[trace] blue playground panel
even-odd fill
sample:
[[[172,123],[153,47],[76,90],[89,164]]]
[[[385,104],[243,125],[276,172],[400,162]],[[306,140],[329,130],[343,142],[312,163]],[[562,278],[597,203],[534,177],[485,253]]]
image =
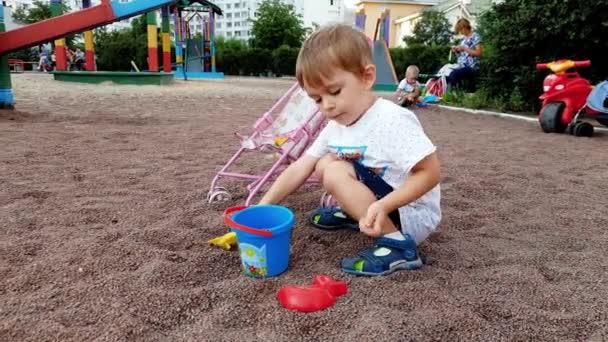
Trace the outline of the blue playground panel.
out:
[[[135,15],[141,13],[148,12],[153,9],[166,5],[170,4],[174,2],[174,0],[134,0],[130,2],[126,3],[121,3],[116,0],[111,2],[111,4],[114,14],[118,18],[127,18]]]
[[[224,73],[222,72],[187,72],[186,74],[187,78],[202,79],[206,78],[209,79],[220,79],[224,78]],[[175,78],[184,79],[183,74],[183,69],[179,68],[174,72]]]
[[[8,88],[10,89],[0,89],[0,108],[5,107],[10,107],[14,106],[15,103],[13,94],[12,89]]]

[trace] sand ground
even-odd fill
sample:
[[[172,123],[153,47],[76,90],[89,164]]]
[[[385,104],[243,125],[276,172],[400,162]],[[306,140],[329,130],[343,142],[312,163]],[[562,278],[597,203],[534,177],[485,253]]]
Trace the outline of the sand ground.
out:
[[[239,146],[233,132],[247,133],[251,124],[292,84],[286,80],[248,79],[179,83],[168,87],[141,86],[87,85],[54,82],[48,75],[14,75],[13,79],[17,110],[0,112],[0,341],[225,341],[248,340],[279,341],[309,340],[476,341],[606,341],[608,337],[608,211],[608,134],[601,132],[591,139],[541,133],[538,124],[431,108],[416,110],[428,134],[437,145],[443,166],[443,221],[437,233],[420,246],[422,253],[436,262],[417,271],[401,272],[382,278],[355,278],[339,272],[339,260],[369,245],[372,240],[353,232],[321,232],[306,224],[307,214],[316,206],[322,191],[313,186],[293,195],[284,203],[297,213],[289,272],[264,281],[241,275],[238,254],[207,246],[206,241],[227,231],[221,213],[228,206],[241,204],[247,192],[240,182],[224,183],[234,198],[230,203],[209,205],[204,201],[212,177]],[[326,274],[349,283],[349,293],[328,310],[307,314],[286,311],[275,299],[281,285],[307,285],[316,274]],[[256,155],[241,166],[254,172],[262,172],[268,160]]]

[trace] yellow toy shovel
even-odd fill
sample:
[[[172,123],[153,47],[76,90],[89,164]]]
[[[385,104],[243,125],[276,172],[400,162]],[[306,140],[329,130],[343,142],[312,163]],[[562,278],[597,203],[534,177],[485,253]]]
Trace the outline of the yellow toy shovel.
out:
[[[230,250],[233,248],[232,247],[236,246],[237,240],[236,233],[234,232],[230,232],[218,237],[214,238],[208,241],[208,243],[212,246],[218,246],[226,250]]]

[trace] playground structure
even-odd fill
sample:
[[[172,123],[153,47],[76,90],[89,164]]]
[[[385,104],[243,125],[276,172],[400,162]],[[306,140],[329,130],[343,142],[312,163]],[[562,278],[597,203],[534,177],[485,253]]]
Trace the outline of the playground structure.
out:
[[[148,72],[140,72],[136,67],[137,73],[127,72],[99,71],[97,69],[94,57],[93,31],[87,31],[84,33],[85,39],[85,71],[67,71],[62,62],[61,68],[59,68],[59,59],[57,71],[53,72],[55,80],[68,82],[91,83],[99,83],[109,81],[120,84],[149,84],[162,85],[171,83],[173,79],[171,71],[171,46],[169,26],[169,6],[161,6],[162,46],[163,51],[162,72],[159,72],[158,47],[158,39],[156,17],[156,11],[151,11],[146,13],[147,34],[148,48]],[[90,6],[90,0],[82,2],[85,9]]]
[[[213,31],[214,15],[222,13],[220,8],[207,0],[133,0],[129,2],[102,0],[100,5],[91,6],[90,0],[83,0],[83,10],[65,14],[61,13],[61,0],[51,0],[52,18],[5,32],[4,4],[0,1],[0,108],[13,108],[14,102],[10,77],[10,70],[7,54],[12,51],[30,47],[55,40],[56,70],[54,74],[56,80],[93,83],[108,81],[125,84],[166,84],[172,81],[170,14],[172,9],[179,14],[182,10],[192,8],[192,3],[197,3],[200,10],[206,8],[210,18],[207,25],[208,53],[200,58],[201,63],[207,60],[214,77],[220,77],[215,71],[215,51]],[[95,71],[95,65],[92,29],[103,26],[147,12],[148,32],[148,72],[103,72]],[[85,31],[85,72],[68,72],[65,36]],[[154,11],[162,8],[162,24],[163,72],[159,72],[156,16]],[[176,49],[184,48],[181,44],[176,44]]]
[[[377,19],[372,44],[373,61],[376,66],[376,82],[372,90],[381,91],[394,91],[398,83],[398,80],[388,47],[390,36],[390,9],[385,9],[381,14],[380,18]],[[355,22],[355,26],[364,32],[367,17],[363,9],[356,13]]]
[[[221,10],[216,6],[207,1],[200,1],[196,4],[179,4],[174,7],[174,37],[176,44],[176,77],[191,78],[224,78],[223,73],[217,72],[216,67],[215,52],[215,14],[222,14]],[[203,23],[201,32],[191,32],[189,22],[197,16]],[[188,13],[190,17],[184,17],[184,12]]]

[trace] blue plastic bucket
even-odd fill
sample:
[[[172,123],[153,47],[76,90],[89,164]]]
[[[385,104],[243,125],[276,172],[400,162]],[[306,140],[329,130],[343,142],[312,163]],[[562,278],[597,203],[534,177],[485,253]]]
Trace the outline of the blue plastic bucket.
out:
[[[285,207],[276,205],[258,205],[249,207],[236,207],[228,208],[224,214],[225,221],[237,235],[237,239],[243,272],[248,276],[258,278],[272,277],[281,274],[287,269],[289,262],[291,232],[295,222],[295,217],[292,211]]]

